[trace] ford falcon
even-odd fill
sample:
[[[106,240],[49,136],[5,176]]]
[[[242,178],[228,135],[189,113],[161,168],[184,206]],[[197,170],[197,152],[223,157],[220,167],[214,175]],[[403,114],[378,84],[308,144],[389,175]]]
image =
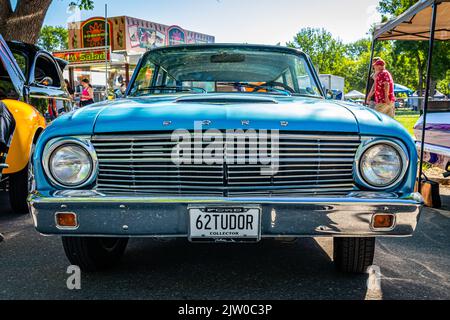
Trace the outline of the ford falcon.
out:
[[[194,243],[256,243],[264,239],[295,239],[305,237],[330,237],[334,239],[334,262],[340,271],[362,273],[373,263],[377,237],[411,237],[417,226],[424,199],[414,191],[417,173],[417,153],[413,139],[398,122],[363,106],[328,99],[309,56],[299,50],[277,46],[209,44],[205,45],[187,45],[154,49],[143,55],[123,99],[99,103],[61,116],[46,129],[37,143],[33,159],[34,181],[29,200],[35,226],[41,234],[60,236],[69,261],[87,271],[103,270],[118,263],[126,248],[128,239],[137,237],[160,238],[184,238]]]

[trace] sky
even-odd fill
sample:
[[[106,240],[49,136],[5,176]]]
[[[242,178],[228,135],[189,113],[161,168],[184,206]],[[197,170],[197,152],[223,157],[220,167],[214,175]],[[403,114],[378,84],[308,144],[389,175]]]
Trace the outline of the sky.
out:
[[[92,11],[81,12],[81,18],[85,19],[94,16],[104,16],[104,5],[108,3],[109,16],[116,16],[125,15],[168,25],[178,25],[185,29],[208,34],[215,36],[217,42],[268,44],[285,43],[292,40],[296,33],[303,27],[317,27],[326,29],[346,43],[354,41],[366,36],[371,24],[380,21],[382,17],[375,11],[379,0],[158,0],[94,0],[96,8]],[[70,15],[67,11],[70,0],[53,0],[45,21],[49,25],[66,25]]]

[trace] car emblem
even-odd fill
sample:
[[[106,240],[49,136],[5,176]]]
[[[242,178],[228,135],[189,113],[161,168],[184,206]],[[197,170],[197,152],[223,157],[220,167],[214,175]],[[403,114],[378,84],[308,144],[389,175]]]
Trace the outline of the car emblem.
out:
[[[202,120],[202,125],[205,126],[210,126],[212,123],[212,121],[208,120],[204,120],[203,122]]]
[[[281,126],[286,127],[290,124],[289,123],[288,121],[282,121],[280,122]]]
[[[249,126],[250,125],[250,121],[248,120],[242,120],[241,123],[243,126]]]
[[[163,126],[170,126],[172,123],[172,121],[163,121]]]

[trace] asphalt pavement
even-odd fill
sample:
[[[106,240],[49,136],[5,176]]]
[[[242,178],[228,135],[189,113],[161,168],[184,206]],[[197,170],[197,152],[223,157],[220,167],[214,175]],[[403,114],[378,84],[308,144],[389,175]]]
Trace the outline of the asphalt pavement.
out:
[[[294,243],[285,243],[277,241],[264,241],[258,244],[238,245],[191,244],[183,240],[163,242],[147,239],[131,240],[122,264],[108,272],[96,274],[81,274],[81,290],[68,290],[66,283],[69,263],[65,257],[60,239],[56,237],[43,237],[34,230],[30,216],[11,214],[5,193],[0,194],[0,232],[5,235],[5,241],[0,243],[0,299],[184,299],[223,299],[227,300],[256,299],[352,299],[356,300],[373,299],[450,299],[450,189],[445,189],[443,197],[445,204],[443,210],[425,209],[418,231],[410,238],[386,238],[378,240],[375,264],[381,272],[381,278],[375,275],[346,275],[335,271],[332,261],[332,241],[328,239],[301,239]],[[376,284],[368,289],[367,282]]]

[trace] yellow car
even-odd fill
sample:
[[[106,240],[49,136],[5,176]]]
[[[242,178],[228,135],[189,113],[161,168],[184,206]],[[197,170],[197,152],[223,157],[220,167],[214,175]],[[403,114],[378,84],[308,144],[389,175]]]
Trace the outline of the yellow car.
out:
[[[28,213],[27,197],[31,187],[28,182],[31,169],[30,161],[36,141],[45,128],[47,122],[52,120],[59,115],[72,109],[72,101],[65,85],[61,69],[64,65],[63,61],[58,61],[47,52],[35,46],[17,42],[7,42],[0,36],[0,100],[7,108],[12,115],[16,124],[6,161],[6,165],[1,178],[3,182],[8,181],[11,207],[15,213]]]

